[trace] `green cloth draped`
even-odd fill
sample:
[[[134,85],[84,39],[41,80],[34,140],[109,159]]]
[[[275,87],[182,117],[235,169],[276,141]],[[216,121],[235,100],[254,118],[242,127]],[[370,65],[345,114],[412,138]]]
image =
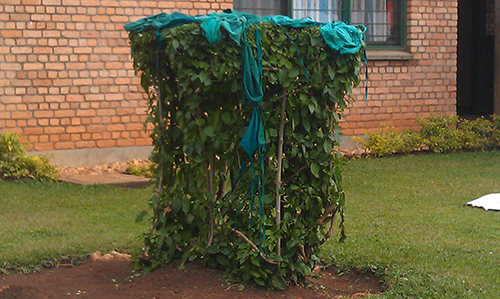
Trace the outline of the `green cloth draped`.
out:
[[[261,117],[259,117],[258,109],[254,108],[252,112],[252,116],[247,130],[240,142],[240,144],[244,149],[249,156],[252,156],[258,148],[265,145],[265,141],[264,128],[263,121]]]
[[[328,46],[342,54],[354,54],[358,52],[363,44],[364,37],[364,33],[367,29],[363,26],[359,26],[357,27],[349,25],[343,22],[336,22],[334,23],[328,23],[324,25],[320,28],[320,32],[328,45]]]
[[[266,16],[262,18],[263,23],[264,22],[272,22],[280,26],[287,26],[297,28],[305,28],[310,27],[317,26],[321,24],[311,19],[312,18],[293,19],[287,16],[281,15],[274,15],[272,16]]]
[[[199,23],[205,36],[211,44],[215,45],[220,41],[221,37],[220,28],[224,28],[229,34],[234,41],[243,46],[244,42],[244,33],[251,24],[262,22],[272,22],[280,26],[299,28],[303,28],[315,26],[321,26],[320,31],[327,44],[333,49],[343,54],[352,54],[357,53],[363,44],[366,28],[362,26],[352,26],[342,22],[335,22],[323,24],[315,21],[309,18],[295,19],[283,15],[268,16],[261,18],[255,15],[231,10],[227,10],[220,13],[214,13],[204,16],[198,16],[192,17],[181,13],[175,12],[170,14],[162,13],[138,20],[125,25],[124,29],[131,32],[141,32],[148,29],[162,30],[166,28],[172,28],[191,23]]]
[[[172,28],[180,26],[191,23],[198,22],[198,19],[178,12],[174,12],[170,14],[162,13],[138,20],[124,25],[124,30],[131,32],[141,32],[148,29],[148,28],[152,28],[157,30],[161,30],[167,28]]]
[[[246,42],[244,36],[245,32],[251,24],[260,22],[260,18],[255,15],[229,10],[227,10],[221,13],[213,13],[206,16],[198,16],[197,18],[201,23],[200,25],[203,31],[203,34],[212,45],[216,45],[220,40],[222,36],[220,32],[221,27],[227,31],[231,39],[232,39],[240,46]]]

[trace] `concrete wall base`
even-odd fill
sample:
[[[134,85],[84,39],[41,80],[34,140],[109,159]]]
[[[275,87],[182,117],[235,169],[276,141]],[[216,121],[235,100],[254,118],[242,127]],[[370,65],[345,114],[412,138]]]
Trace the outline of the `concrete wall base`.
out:
[[[116,162],[122,162],[129,161],[133,159],[142,159],[140,160],[148,159],[153,149],[153,146],[138,146],[134,147],[125,147],[103,148],[76,149],[68,150],[36,151],[27,152],[30,155],[48,155],[52,165],[76,167],[94,165],[101,165]]]
[[[340,144],[340,148],[342,149],[357,148],[361,148],[362,146],[363,145],[359,143],[352,140],[352,139],[354,136],[343,136]],[[366,140],[367,136],[363,135],[360,135],[355,137],[361,138]]]
[[[35,155],[37,156],[44,155],[48,156],[52,165],[76,167],[84,166],[109,164],[115,162],[122,162],[129,161],[133,159],[148,159],[153,150],[153,146],[138,146],[136,147],[125,147],[103,148],[76,149],[68,150],[35,151],[28,152],[29,155]],[[340,146],[342,148],[358,148],[362,146],[358,143],[352,141],[351,136],[344,136]]]

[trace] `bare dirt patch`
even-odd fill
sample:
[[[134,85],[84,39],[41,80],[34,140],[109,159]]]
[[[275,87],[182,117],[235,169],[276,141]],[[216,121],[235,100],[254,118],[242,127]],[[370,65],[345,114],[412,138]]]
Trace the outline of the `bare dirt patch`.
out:
[[[382,291],[382,287],[375,276],[352,271],[340,276],[332,269],[320,270],[321,277],[309,279],[307,287],[289,287],[283,291],[269,290],[257,287],[228,282],[220,271],[204,268],[194,264],[186,264],[184,269],[179,269],[179,264],[172,263],[146,275],[139,274],[132,271],[130,261],[126,260],[112,260],[108,261],[90,261],[78,266],[61,266],[57,268],[45,269],[38,273],[32,274],[20,274],[0,275],[0,298],[4,299],[23,298],[48,299],[57,298],[89,298],[112,299],[137,298],[151,299],[166,298],[302,298],[358,298]]]

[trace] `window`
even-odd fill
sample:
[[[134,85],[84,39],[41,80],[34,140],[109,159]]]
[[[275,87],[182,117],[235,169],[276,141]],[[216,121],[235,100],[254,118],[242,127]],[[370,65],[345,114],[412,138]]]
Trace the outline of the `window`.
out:
[[[367,27],[366,38],[368,45],[372,48],[403,49],[405,45],[406,35],[406,0],[273,0],[233,0],[233,5],[235,10],[244,11],[262,16],[279,14],[288,15],[294,18],[310,17],[316,21],[323,23],[342,20],[354,25],[363,25]]]

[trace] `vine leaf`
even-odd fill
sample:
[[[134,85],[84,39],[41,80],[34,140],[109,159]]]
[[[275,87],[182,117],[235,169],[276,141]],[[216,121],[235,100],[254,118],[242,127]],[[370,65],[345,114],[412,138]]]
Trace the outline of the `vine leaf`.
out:
[[[316,163],[311,163],[310,169],[312,174],[317,178],[319,177],[319,173],[320,169],[319,165]]]

